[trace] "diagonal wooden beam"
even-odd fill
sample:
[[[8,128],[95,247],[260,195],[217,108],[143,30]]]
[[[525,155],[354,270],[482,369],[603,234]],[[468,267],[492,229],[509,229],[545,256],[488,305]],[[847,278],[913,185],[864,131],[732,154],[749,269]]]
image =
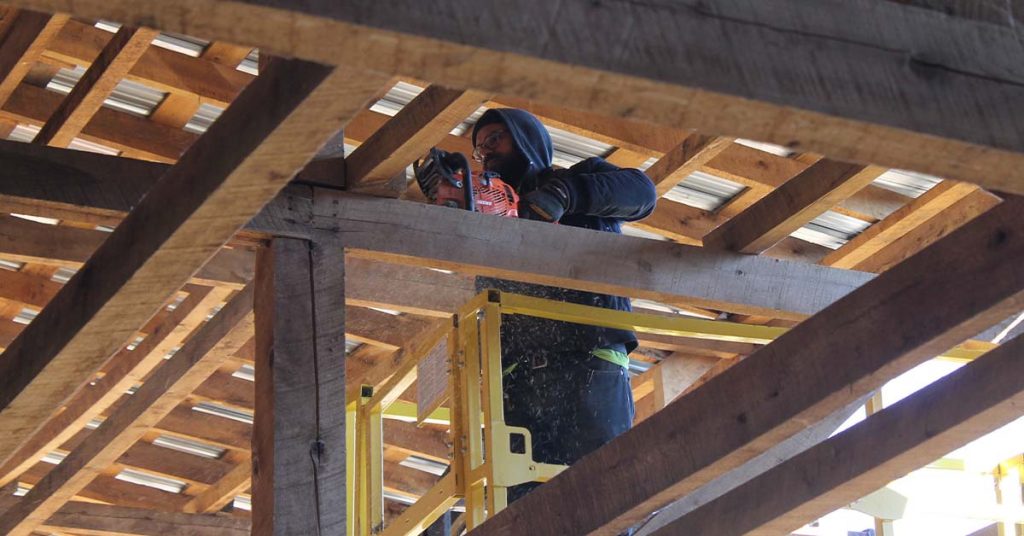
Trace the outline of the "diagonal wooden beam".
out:
[[[1017,268],[1024,255],[1024,203],[1011,199],[843,298],[753,354],[590,455],[479,527],[480,535],[519,533],[617,533],[677,498],[728,472],[880,387],[886,381],[966,339],[1018,309],[1024,296],[1024,273]],[[916,319],[913,327],[904,324],[909,314]]]
[[[931,220],[944,217],[944,211],[968,197],[980,200],[988,198],[990,207],[998,203],[998,198],[971,184],[944,181],[876,224],[870,227],[824,258],[822,264],[839,268],[858,269],[874,255],[898,239]]]
[[[1017,338],[983,356],[846,431],[795,457],[723,496],[695,510],[653,534],[785,534],[818,517],[848,504],[964,445],[1017,419],[1024,400],[1024,383],[1019,381],[1024,373],[1024,338]],[[744,515],[729,515],[741,511]]]
[[[666,153],[645,172],[654,183],[659,197],[666,193],[682,180],[705,165],[712,159],[731,145],[732,140],[694,133],[689,135],[678,145]]]
[[[5,460],[76,387],[80,385],[157,310],[161,303],[202,265],[306,163],[324,143],[379,90],[385,79],[297,61],[276,62],[267,73],[247,88],[237,101],[157,184],[24,332],[7,348],[0,363],[0,425],[6,432],[0,440],[0,460]]]
[[[487,97],[485,93],[449,89],[433,85],[428,87],[415,98],[346,158],[346,187],[349,191],[388,193],[395,197],[404,190],[406,183],[404,173],[405,169],[448,135],[450,131],[480,107]],[[401,179],[395,185],[389,184],[399,174]]]
[[[95,418],[99,416],[121,397],[123,393],[142,380],[160,364],[171,349],[177,347],[198,327],[204,322],[212,309],[221,305],[230,294],[231,290],[191,286],[185,286],[190,294],[132,350],[122,349],[117,352],[102,375],[74,394],[62,407],[60,411],[49,417],[35,433],[0,468],[0,482],[5,483],[15,478],[47,454],[58,448]]]
[[[10,29],[0,43],[0,71],[3,77],[0,81],[0,108],[7,101],[40,56],[47,45],[71,17],[65,14],[52,15],[28,11],[19,11],[15,14],[7,14],[16,17]]]
[[[727,249],[747,253],[759,253],[778,243],[795,231],[845,198],[869,184],[886,170],[875,166],[864,166],[828,160],[820,160],[705,236],[703,242],[705,247]]]
[[[144,536],[164,536],[170,534],[188,534],[192,536],[245,536],[249,535],[250,521],[244,518],[225,515],[205,515],[187,514],[78,502],[73,502],[66,505],[48,519],[42,529],[50,531],[68,532],[78,534],[130,534]]]
[[[35,144],[59,147],[67,147],[77,135],[81,132],[128,72],[148,48],[153,39],[159,35],[158,31],[146,28],[135,28],[126,26],[119,29],[103,49],[98,57],[87,70],[55,112],[47,121],[33,140]]]
[[[207,513],[219,511],[241,494],[252,485],[252,459],[247,457],[239,462],[230,472],[210,487],[194,497],[184,506],[183,511],[190,513]]]
[[[105,468],[116,461],[148,430],[157,424],[253,335],[253,289],[251,285],[237,295],[169,360],[128,400],[116,410],[81,444],[68,455],[63,462],[52,470],[14,507],[6,512],[0,524],[0,532],[12,535],[27,536],[86,486]]]

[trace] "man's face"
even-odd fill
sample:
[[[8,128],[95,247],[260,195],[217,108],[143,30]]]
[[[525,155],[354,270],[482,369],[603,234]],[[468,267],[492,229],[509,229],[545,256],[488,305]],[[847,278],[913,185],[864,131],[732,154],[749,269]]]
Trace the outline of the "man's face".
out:
[[[514,168],[519,158],[511,135],[503,123],[491,123],[480,128],[476,136],[476,154],[480,157],[483,168],[488,171],[494,171],[504,176],[507,171]]]

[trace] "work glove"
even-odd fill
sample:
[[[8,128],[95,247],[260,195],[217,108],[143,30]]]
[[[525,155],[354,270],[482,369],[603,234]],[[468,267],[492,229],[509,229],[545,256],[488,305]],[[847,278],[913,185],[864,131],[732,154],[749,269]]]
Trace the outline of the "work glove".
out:
[[[563,215],[571,209],[573,204],[573,197],[567,184],[560,179],[554,178],[549,180],[540,188],[524,195],[521,199],[519,205],[520,217],[540,221],[555,222],[559,221]]]

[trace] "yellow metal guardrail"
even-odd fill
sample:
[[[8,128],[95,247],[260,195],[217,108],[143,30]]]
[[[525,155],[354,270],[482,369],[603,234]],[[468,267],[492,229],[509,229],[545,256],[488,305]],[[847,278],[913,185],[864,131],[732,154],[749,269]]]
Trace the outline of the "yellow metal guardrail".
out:
[[[612,310],[488,290],[474,297],[452,317],[452,322],[433,331],[401,363],[397,371],[377,390],[365,386],[361,397],[347,404],[347,437],[348,533],[360,536],[381,535],[417,535],[458,502],[464,500],[466,528],[471,530],[507,506],[507,488],[525,482],[550,480],[566,467],[540,463],[532,459],[530,432],[524,428],[508,426],[504,421],[500,335],[501,315],[516,314],[664,335],[765,345],[787,332],[788,328],[753,325],[685,317],[672,317]],[[417,363],[447,335],[449,354],[449,408],[436,409],[425,422],[449,422],[453,446],[450,469],[433,488],[386,528],[383,524],[383,444],[382,417],[416,421],[416,404],[397,399],[415,379]],[[994,345],[970,341],[939,356],[946,359],[973,360]],[[525,453],[511,453],[509,437],[513,435],[525,436]]]

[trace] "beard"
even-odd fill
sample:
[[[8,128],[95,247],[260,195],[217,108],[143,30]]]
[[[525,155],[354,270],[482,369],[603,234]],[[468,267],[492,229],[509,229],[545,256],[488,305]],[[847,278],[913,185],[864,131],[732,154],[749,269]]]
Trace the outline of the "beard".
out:
[[[528,170],[528,163],[526,158],[516,152],[508,155],[492,155],[488,157],[484,164],[484,169],[498,173],[502,180],[518,191],[522,184],[523,179]]]

